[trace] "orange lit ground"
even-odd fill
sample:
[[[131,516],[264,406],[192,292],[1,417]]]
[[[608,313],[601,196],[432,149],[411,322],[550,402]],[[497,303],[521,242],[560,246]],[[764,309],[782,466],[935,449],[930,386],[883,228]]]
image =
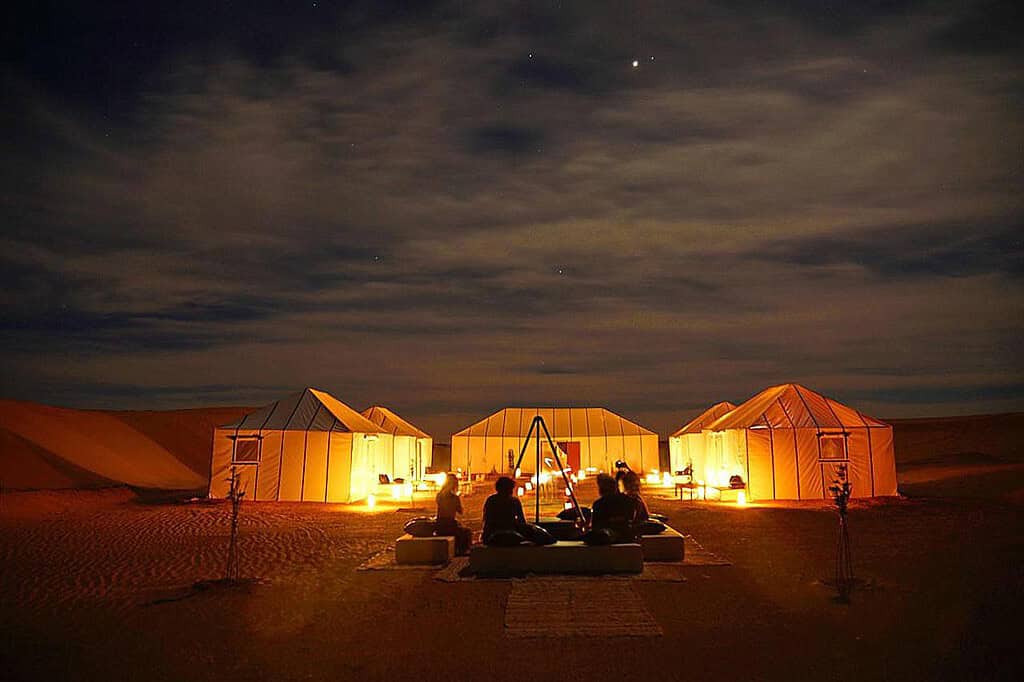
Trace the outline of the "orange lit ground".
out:
[[[503,635],[503,610],[510,588],[508,582],[439,583],[426,571],[355,572],[354,567],[395,535],[411,513],[390,510],[371,514],[338,506],[271,504],[243,507],[243,572],[267,581],[248,592],[209,592],[181,601],[142,605],[196,579],[216,576],[222,563],[226,506],[142,504],[125,491],[7,494],[0,503],[0,650],[4,679],[200,680],[251,679],[516,679],[913,679],[1014,678],[1020,671],[1020,652],[1012,626],[1021,612],[1022,508],[1005,499],[918,499],[857,505],[850,519],[856,572],[875,583],[846,606],[834,604],[819,580],[830,575],[834,536],[834,515],[818,506],[747,508],[661,501],[651,504],[734,566],[688,568],[686,583],[632,583],[665,632],[664,638],[542,641],[507,640]],[[470,516],[477,516],[483,494],[466,499]],[[1010,489],[1021,489],[1023,476],[1018,468],[1010,472]]]

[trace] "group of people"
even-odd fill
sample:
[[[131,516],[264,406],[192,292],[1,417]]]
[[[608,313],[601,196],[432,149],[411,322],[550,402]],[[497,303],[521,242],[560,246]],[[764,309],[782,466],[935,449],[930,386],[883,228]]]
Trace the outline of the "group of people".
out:
[[[593,503],[585,520],[588,526],[580,539],[588,544],[601,545],[636,541],[638,535],[644,534],[646,524],[652,523],[648,509],[640,493],[642,480],[634,471],[620,470],[614,477],[603,472],[597,476],[598,497]],[[516,481],[506,475],[495,481],[495,492],[486,499],[483,509],[483,528],[481,540],[485,544],[517,544],[524,540],[544,545],[550,536],[544,529],[527,522],[521,501],[515,494]],[[457,517],[463,513],[462,501],[458,493],[459,483],[455,474],[449,474],[436,498],[437,508],[435,534],[441,536],[454,536],[456,554],[467,554],[472,541],[472,531],[460,523]]]

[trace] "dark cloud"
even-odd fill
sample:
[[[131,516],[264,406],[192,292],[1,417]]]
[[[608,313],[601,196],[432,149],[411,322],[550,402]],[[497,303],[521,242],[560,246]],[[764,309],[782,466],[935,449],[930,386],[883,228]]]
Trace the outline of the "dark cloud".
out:
[[[984,2],[974,2],[966,5],[963,12],[933,34],[933,43],[943,49],[972,54],[1020,53],[1024,48],[1021,38],[1024,25],[1021,15],[1019,4],[1010,0],[988,0]]]
[[[512,154],[539,153],[543,152],[544,137],[542,132],[536,129],[511,125],[489,125],[474,130],[471,134],[469,148],[474,152],[482,154]]]
[[[1015,217],[1010,223],[996,226],[958,223],[939,225],[889,226],[840,235],[825,235],[779,242],[762,246],[752,256],[815,268],[848,264],[862,267],[880,276],[891,278],[912,277],[963,277],[988,274],[997,274],[1018,277],[1024,275],[1024,226]]]
[[[567,90],[582,93],[592,94],[607,90],[610,80],[607,74],[601,73],[608,70],[607,65],[603,69],[598,65],[590,65],[583,62],[574,63],[532,53],[513,62],[509,67],[507,76],[510,81],[505,89],[518,85]],[[509,94],[516,94],[514,90]]]
[[[0,253],[3,396],[123,406],[182,405],[189,400],[256,405],[300,385],[318,385],[355,404],[390,403],[444,437],[489,410],[510,403],[608,404],[665,432],[707,402],[748,397],[766,384],[798,379],[880,415],[1019,408],[1024,371],[1017,351],[1024,315],[1021,275],[1021,59],[986,13],[963,3],[537,4],[347,3],[318,6],[188,4],[165,8],[121,5],[21,8],[5,29],[3,82],[13,101],[4,111]]]

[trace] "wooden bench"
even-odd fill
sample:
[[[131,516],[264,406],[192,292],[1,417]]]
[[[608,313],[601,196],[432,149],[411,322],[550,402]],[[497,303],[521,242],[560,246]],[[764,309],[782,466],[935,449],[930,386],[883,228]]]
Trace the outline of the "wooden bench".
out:
[[[668,525],[662,533],[651,535],[644,535],[639,538],[642,549],[644,561],[680,562],[684,560],[685,554],[685,543],[683,535]]]
[[[446,536],[437,536],[418,538],[405,533],[396,540],[395,551],[395,559],[397,564],[412,565],[442,565],[447,564],[454,553],[454,537]]]
[[[600,546],[588,546],[581,541],[560,541],[555,544],[546,546],[522,545],[513,547],[475,546],[471,549],[469,563],[470,569],[474,574],[484,576],[511,576],[529,574],[594,574],[639,573],[643,571],[643,552],[640,544],[624,544]]]

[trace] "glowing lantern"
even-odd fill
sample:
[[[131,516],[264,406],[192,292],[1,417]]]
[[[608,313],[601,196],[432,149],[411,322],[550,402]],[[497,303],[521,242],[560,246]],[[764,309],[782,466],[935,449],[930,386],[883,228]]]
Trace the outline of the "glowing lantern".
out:
[[[571,495],[571,489],[568,487],[566,487],[564,492],[565,496],[570,497]]]
[[[545,472],[540,473],[540,482],[543,486],[550,482],[551,478],[550,474]]]
[[[584,470],[580,470],[577,475],[577,481],[586,479],[586,471]]]
[[[662,485],[668,487],[672,486],[673,482],[673,478],[670,472],[664,472],[662,476]]]
[[[575,484],[576,483],[578,482],[578,478],[575,474],[571,474],[570,477],[571,482]]]
[[[745,491],[739,490],[737,494],[737,505],[742,507],[746,506],[747,502],[746,498]]]
[[[376,498],[374,494],[368,494],[366,502],[367,509],[372,510],[376,507]]]
[[[531,477],[529,481],[532,484],[537,484],[538,479],[536,475],[535,475]]]
[[[391,495],[394,500],[399,500],[401,496],[402,492],[402,486],[398,485],[391,485]]]
[[[646,483],[653,485],[657,485],[660,481],[660,477],[657,471],[648,474],[646,478]]]
[[[524,488],[520,485],[517,489],[517,496],[522,497],[524,494]]]
[[[533,488],[533,483],[530,482],[526,482],[525,487],[525,488],[527,491],[531,491]]]
[[[572,509],[573,507],[572,503],[568,501],[567,500],[564,504],[564,509]]]

